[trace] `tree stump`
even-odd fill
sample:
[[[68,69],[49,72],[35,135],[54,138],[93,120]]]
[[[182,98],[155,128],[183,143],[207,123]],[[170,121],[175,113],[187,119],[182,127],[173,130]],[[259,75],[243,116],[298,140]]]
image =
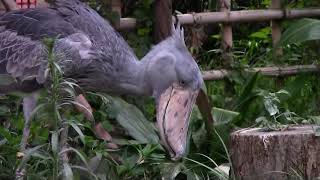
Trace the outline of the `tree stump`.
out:
[[[266,131],[260,128],[247,129],[236,131],[231,134],[231,146],[230,153],[234,170],[235,179],[240,180],[292,180],[296,179],[313,180],[320,178],[320,137],[315,136],[314,129],[320,127],[315,125],[310,125],[306,126],[293,126],[283,131]]]

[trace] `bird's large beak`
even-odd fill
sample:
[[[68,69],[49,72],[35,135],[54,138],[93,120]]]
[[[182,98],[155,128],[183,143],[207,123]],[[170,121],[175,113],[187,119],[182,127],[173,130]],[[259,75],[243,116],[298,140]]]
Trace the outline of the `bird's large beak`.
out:
[[[162,143],[169,153],[172,160],[177,160],[181,158],[184,154],[186,149],[188,128],[190,115],[197,96],[198,94],[198,90],[187,89],[178,85],[179,84],[174,84],[167,89],[158,97],[157,106],[157,123],[159,130],[160,138]]]

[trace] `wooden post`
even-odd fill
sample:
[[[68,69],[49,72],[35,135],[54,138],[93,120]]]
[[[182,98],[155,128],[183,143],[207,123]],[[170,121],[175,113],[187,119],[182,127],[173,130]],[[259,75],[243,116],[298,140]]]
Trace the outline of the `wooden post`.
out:
[[[121,4],[122,6],[121,0],[111,0],[111,10],[114,14],[115,12],[117,17],[116,21],[112,22],[115,24],[113,24],[116,29],[119,29],[120,27],[121,11]]]
[[[117,12],[120,16],[121,18],[121,0],[111,0],[112,11]]]
[[[233,40],[232,27],[230,23],[223,23],[222,32],[222,45],[223,55],[224,65],[228,68],[229,68],[233,60],[232,54]],[[230,13],[231,5],[231,1],[229,0],[220,0],[220,11],[225,13],[228,14]]]
[[[154,41],[157,43],[161,41],[167,37],[170,36],[171,32],[172,16],[172,0],[156,0],[154,3]]]
[[[233,57],[232,52],[233,42],[232,25],[229,23],[223,23],[222,30],[222,55],[223,64],[226,69],[230,69],[233,62]],[[220,6],[220,11],[224,13],[228,16],[230,15],[231,4],[231,0],[219,0]],[[226,96],[233,96],[235,93],[234,87],[232,81],[231,83],[229,79],[226,79],[225,82],[225,88]]]
[[[273,47],[275,48],[277,44],[281,38],[281,25],[279,20],[272,20],[271,23],[272,31],[272,35]],[[281,0],[272,0],[271,5],[271,9],[280,10],[281,8]],[[283,54],[282,49],[283,48],[277,48],[275,51],[275,55],[277,56],[281,56]]]
[[[271,21],[272,35],[272,40],[274,49],[274,53],[273,57],[274,61],[275,61],[280,58],[277,58],[283,55],[283,52],[281,47],[276,47],[278,42],[280,41],[281,37],[281,24],[279,20],[273,20]],[[272,0],[271,3],[271,9],[278,10],[282,9],[281,8],[281,0]],[[284,79],[282,78],[277,78],[276,80],[276,84],[277,88],[281,88],[282,87],[284,83]],[[277,63],[276,61],[275,63]]]
[[[312,180],[320,176],[320,137],[315,136],[315,128],[319,128],[319,126],[307,125],[309,126],[294,126],[282,131],[265,131],[260,128],[242,129],[231,134],[231,144],[230,153],[235,176],[235,180],[276,180],[299,179]]]

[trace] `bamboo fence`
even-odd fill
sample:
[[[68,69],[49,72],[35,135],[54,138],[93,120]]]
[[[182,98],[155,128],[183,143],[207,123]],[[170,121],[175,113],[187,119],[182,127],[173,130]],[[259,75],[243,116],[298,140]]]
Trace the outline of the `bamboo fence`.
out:
[[[225,67],[228,68],[232,60],[232,46],[233,42],[232,27],[232,23],[252,22],[263,21],[270,21],[272,29],[272,38],[274,47],[281,37],[281,20],[293,19],[311,17],[320,17],[320,8],[290,9],[283,9],[279,0],[272,0],[269,9],[255,10],[249,10],[231,11],[231,0],[219,0],[220,12],[207,12],[183,14],[177,15],[177,17],[181,24],[203,24],[222,23],[222,49],[223,53],[222,55]],[[317,65],[298,65],[300,66],[276,67],[268,67],[248,69],[244,69],[245,72],[261,72],[262,75],[273,77],[283,77],[295,75],[302,73],[318,73],[320,69]],[[223,80],[231,74],[232,70],[222,69],[216,70],[203,71],[203,76],[205,80]],[[121,30],[134,29],[137,25],[137,20],[134,18],[127,18],[121,18],[119,22],[115,25],[117,29]],[[120,18],[121,17],[121,0],[111,0],[112,10],[118,13]],[[162,6],[166,5],[165,11],[171,11],[170,7],[168,7],[168,3],[172,3],[172,0],[157,0],[156,5]],[[9,10],[16,9],[12,0],[1,0]],[[275,56],[282,56],[282,49],[279,47],[276,51]],[[155,12],[164,13],[172,13],[160,11],[162,7],[155,7]],[[166,32],[160,32],[157,34],[164,34],[162,38],[166,36]],[[167,24],[171,24],[171,19],[169,18]],[[155,25],[155,27],[159,27],[159,25]],[[156,30],[160,28],[155,28]]]
[[[225,23],[235,23],[254,22],[269,21],[273,20],[294,19],[312,17],[320,17],[320,9],[307,8],[305,9],[281,9],[275,10],[277,9],[255,10],[244,10],[225,12],[207,12],[197,13],[181,14],[177,15],[180,23],[185,25],[198,24],[202,24]],[[137,24],[137,20],[134,18],[130,18],[121,18],[121,24],[120,29],[131,29],[135,28]]]
[[[269,9],[255,10],[248,10],[232,11],[230,10],[231,4],[230,0],[219,0],[220,12],[207,12],[184,14],[176,15],[181,24],[203,24],[222,23],[222,57],[223,63],[227,69],[232,61],[232,48],[233,42],[232,27],[232,23],[254,22],[261,21],[270,21],[272,32],[272,40],[274,47],[281,38],[281,20],[293,19],[311,17],[320,17],[320,8],[290,9],[282,9],[280,0],[272,0]],[[276,67],[269,67],[246,69],[242,71],[249,72],[259,72],[263,75],[271,77],[283,77],[295,75],[302,73],[316,73],[320,72],[320,68],[316,65],[297,65],[299,66]],[[221,69],[219,70],[215,70],[203,71],[204,80],[222,80],[231,75],[233,70]],[[137,24],[137,20],[133,18],[121,18],[119,29],[130,29],[135,28]],[[281,56],[283,53],[281,47],[276,49],[274,56]],[[277,84],[282,84],[282,79],[278,79]],[[167,0],[158,0],[161,1],[169,1]],[[121,0],[114,0],[119,2]]]
[[[297,65],[293,66],[275,67],[270,67],[250,68],[246,68],[242,71],[249,73],[253,73],[260,72],[262,75],[270,77],[284,77],[305,73],[313,73],[317,74],[320,73],[320,66],[316,65]],[[203,71],[203,76],[204,80],[222,80],[231,75],[235,70],[219,69],[221,70],[215,70]]]

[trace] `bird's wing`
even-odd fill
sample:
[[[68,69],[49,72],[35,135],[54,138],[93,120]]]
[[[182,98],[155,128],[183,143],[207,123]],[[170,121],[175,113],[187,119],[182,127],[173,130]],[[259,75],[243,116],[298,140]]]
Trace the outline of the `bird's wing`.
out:
[[[63,19],[71,24],[76,28],[80,30],[89,36],[91,40],[95,45],[96,49],[102,49],[103,54],[110,57],[107,61],[114,61],[115,64],[124,61],[137,59],[135,55],[132,50],[127,43],[123,38],[110,24],[110,23],[103,18],[95,11],[91,8],[78,0],[56,0],[52,8],[57,10],[60,14]]]
[[[42,64],[44,47],[39,41],[32,41],[29,37],[19,36],[16,32],[8,31],[0,32],[0,37],[1,41],[0,42],[0,74],[10,74],[11,76],[20,80],[31,79],[38,75],[38,71]]]
[[[57,38],[56,44],[54,49],[57,54],[64,56],[62,59],[84,59],[89,58],[89,53],[92,43],[84,33],[80,32],[69,23],[65,21],[59,16],[55,10],[47,9],[30,9],[26,10],[19,10],[10,12],[0,17],[0,74],[9,74],[20,81],[28,79],[36,78],[39,83],[44,83],[44,73],[47,63],[47,51],[45,46],[42,42],[43,37]]]
[[[117,41],[113,43],[119,43],[118,40],[121,37],[117,31],[103,18],[95,11],[84,3],[77,0],[56,0],[51,8],[56,10],[63,19],[67,22],[71,24],[76,28],[89,35],[92,40],[96,43],[100,42],[105,43],[106,41],[111,42],[113,40]]]
[[[15,32],[20,36],[29,37],[33,40],[40,40],[45,37],[64,37],[71,34],[77,32],[73,25],[63,19],[56,10],[51,9],[47,8],[37,8],[35,9],[23,9],[9,12],[0,17],[0,32],[7,30]]]

